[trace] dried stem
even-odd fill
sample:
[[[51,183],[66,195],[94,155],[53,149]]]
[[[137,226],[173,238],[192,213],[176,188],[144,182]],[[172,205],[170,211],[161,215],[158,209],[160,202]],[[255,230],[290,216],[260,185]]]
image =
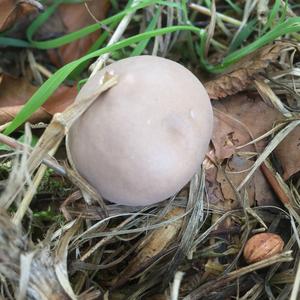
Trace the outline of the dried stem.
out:
[[[17,211],[13,218],[13,222],[17,225],[20,224],[32,200],[34,196],[36,191],[40,184],[47,169],[47,165],[40,165],[35,175],[31,185],[29,187],[25,194]],[[53,155],[56,151],[59,145],[59,143],[50,151],[49,155]]]
[[[129,14],[128,14],[123,18],[114,32],[110,40],[107,45],[108,46],[118,42],[124,33],[134,14],[134,12],[133,12]],[[108,59],[111,53],[107,53],[102,55],[97,59],[97,61],[90,66],[90,70],[92,70],[90,77],[94,76],[103,66]],[[132,8],[133,7],[140,3],[142,1],[140,0],[134,0],[132,4]]]
[[[276,263],[283,262],[289,262],[293,260],[292,251],[287,251],[280,254],[275,255],[272,257],[250,265],[231,272],[217,279],[208,282],[202,285],[195,290],[183,299],[186,300],[194,300],[199,299],[205,295],[207,296],[209,293],[221,287],[226,285],[230,282],[240,277],[252,272],[269,266]]]
[[[65,169],[60,165],[58,163],[55,158],[51,157],[48,153],[42,161],[43,164],[52,169],[58,174],[64,176],[66,176],[67,175]],[[0,133],[0,143],[6,144],[8,146],[14,149],[18,149],[25,150],[25,146],[21,143],[14,139],[10,137]],[[26,146],[26,149],[32,151],[32,148]]]
[[[261,165],[261,167],[260,168],[263,173],[279,199],[285,206],[290,204],[290,199],[289,197],[281,187],[278,182],[276,178],[276,175],[270,164],[269,164],[267,160]]]
[[[221,19],[221,20],[231,24],[235,26],[240,26],[242,22],[238,20],[233,18],[217,12],[216,15],[217,18]],[[203,6],[193,3],[192,3],[188,6],[192,9],[208,16],[211,16],[211,10]]]
[[[100,94],[116,84],[116,77],[106,73],[100,80],[99,85],[95,87],[95,91],[90,95],[79,96],[72,105],[67,108],[64,112],[55,114],[51,122],[42,135],[37,144],[30,154],[28,160],[27,165],[28,173],[31,174],[38,168],[42,161],[47,157],[49,152],[53,155],[56,151],[58,146],[64,137],[66,132],[77,118],[87,109]],[[14,220],[16,223],[20,222],[33,197],[34,189],[30,187]],[[102,207],[106,212],[104,205],[95,192],[93,193],[92,190],[87,183],[83,183],[80,187],[84,187],[83,190],[95,195]],[[37,187],[46,169],[42,167],[35,178],[35,188]],[[20,191],[24,188],[25,182],[18,187],[12,196],[14,199]],[[72,178],[82,183],[84,180],[78,180],[79,175],[75,172],[68,172],[71,174]]]

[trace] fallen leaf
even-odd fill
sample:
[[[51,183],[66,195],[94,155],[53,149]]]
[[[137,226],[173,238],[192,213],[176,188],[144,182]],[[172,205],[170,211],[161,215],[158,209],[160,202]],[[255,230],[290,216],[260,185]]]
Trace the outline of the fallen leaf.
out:
[[[247,172],[239,172],[245,170],[252,165],[252,162],[235,155],[227,161],[230,167],[220,166],[219,168],[215,167],[209,169],[205,171],[206,177],[206,189],[208,197],[210,203],[218,207],[224,203],[224,209],[232,209],[241,208],[242,204],[238,198],[234,189],[240,184],[247,174]],[[274,205],[279,204],[274,201],[275,197],[267,181],[261,171],[257,170],[254,175],[252,181],[249,182],[246,189],[248,198],[248,203],[252,207],[255,203],[260,206],[265,205]]]
[[[220,185],[224,199],[228,200],[230,204],[230,208],[233,209],[242,206],[233,187],[237,187],[241,183],[245,176],[246,176],[247,172],[242,172],[249,168],[252,164],[252,162],[244,158],[237,155],[233,155],[233,157],[228,160],[228,165],[224,168],[219,168],[217,176],[217,180]],[[255,200],[255,188],[252,181],[248,183],[247,190],[247,195],[250,203],[248,204],[253,205]]]
[[[105,0],[92,0],[87,2],[88,10],[84,3],[61,4],[56,12],[45,25],[44,29],[42,29],[43,34],[39,33],[39,38],[48,39],[49,32],[57,35],[63,35],[83,28],[96,22],[96,20],[100,20],[104,18],[109,7],[109,1]],[[85,37],[68,44],[56,49],[52,49],[48,51],[48,54],[52,63],[58,67],[65,65],[65,64],[81,57],[88,51],[92,44],[96,41],[100,34],[100,23],[99,25],[99,30]]]
[[[49,114],[54,115],[55,113],[62,112],[70,105],[72,104],[78,92],[76,86],[71,87],[67,86],[61,86],[42,106]]]
[[[2,79],[0,85],[0,125],[7,123],[13,119],[20,111],[23,107],[24,103],[30,98],[32,94],[36,91],[37,87],[31,84],[23,77],[17,79],[6,75],[2,75]],[[33,123],[44,122],[49,121],[51,117],[44,109],[40,108],[30,117],[29,122]]]
[[[6,124],[7,123],[14,119],[17,114],[23,109],[24,105],[14,105],[16,106],[2,107],[0,109],[0,125]],[[30,123],[35,124],[41,122],[46,122],[50,120],[51,119],[51,115],[41,108],[40,108],[32,114],[28,120]]]
[[[12,120],[20,111],[28,100],[39,87],[33,85],[24,77],[16,78],[6,75],[2,75],[0,85],[0,125],[4,124]],[[47,101],[43,106],[33,113],[29,120],[30,123],[46,122],[51,119],[51,115],[57,112],[61,112],[72,103],[77,93],[76,87],[61,86]]]
[[[277,42],[271,45],[268,45],[248,55],[232,66],[230,70],[225,74],[223,74],[215,79],[209,81],[204,84],[207,91],[211,99],[218,99],[235,94],[246,89],[253,81],[254,76],[263,71],[268,67],[270,63],[275,62],[281,52],[289,48],[294,45],[292,43],[284,42]]]
[[[226,159],[226,168],[222,164],[223,169],[215,172],[215,176],[225,200],[231,201],[233,207],[240,207],[241,204],[237,198],[233,186],[237,187],[247,175],[247,171],[252,165],[254,161],[249,157],[248,153],[252,153],[261,152],[266,145],[267,141],[263,140],[253,145],[249,145],[241,149],[237,149],[238,146],[244,145],[252,140],[252,138],[258,138],[272,128],[275,122],[282,119],[282,115],[277,110],[263,102],[260,97],[256,95],[251,97],[244,94],[234,95],[220,101],[214,102],[214,129],[212,141],[215,151],[215,156],[220,163]],[[247,187],[247,191],[250,205],[253,205],[255,201],[260,205],[275,204],[273,194],[266,180],[260,170],[257,170]],[[214,186],[215,192],[218,187]]]
[[[300,126],[298,126],[279,144],[275,150],[275,154],[277,158],[280,162],[284,172],[282,177],[286,180],[290,178],[293,175],[300,171]]]
[[[205,184],[208,197],[210,203],[215,205],[219,203],[224,201],[224,196],[223,196],[220,184],[217,180],[218,169],[214,166],[211,167],[205,170]]]
[[[236,151],[236,147],[246,144],[252,140],[251,136],[256,139],[271,129],[275,122],[275,121],[282,120],[282,115],[277,110],[263,102],[259,95],[248,96],[245,94],[234,95],[221,101],[216,101],[213,103],[214,111],[214,128],[212,140],[216,153],[216,157],[220,160],[230,157]],[[266,139],[256,143],[257,150],[260,152],[266,145]],[[248,148],[248,150],[254,150],[253,146],[252,148]]]
[[[15,78],[12,77],[7,75],[2,75],[1,77],[2,79],[0,85],[0,107],[6,107],[18,105],[23,105],[34,92],[36,91],[37,87],[31,84],[25,77]]]
[[[7,30],[13,26],[14,26],[16,22],[20,22],[20,20],[27,17],[31,14],[36,13],[39,11],[43,10],[43,7],[41,3],[35,0],[3,0],[1,1],[0,20],[0,32]]]

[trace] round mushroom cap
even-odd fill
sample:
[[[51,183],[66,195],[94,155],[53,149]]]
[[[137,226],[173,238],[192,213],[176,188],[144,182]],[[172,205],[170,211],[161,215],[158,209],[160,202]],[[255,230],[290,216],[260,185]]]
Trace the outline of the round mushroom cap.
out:
[[[199,169],[206,153],[212,133],[213,121],[212,109],[209,98],[205,89],[198,79],[187,69],[174,61],[153,56],[137,56],[115,62],[99,72],[84,85],[80,92],[81,96],[91,94],[99,83],[105,71],[114,72],[118,77],[118,84],[101,95],[91,106],[74,124],[70,129],[67,139],[68,153],[73,165],[77,170],[105,199],[115,203],[126,205],[148,205],[164,200],[178,192],[192,177]]]

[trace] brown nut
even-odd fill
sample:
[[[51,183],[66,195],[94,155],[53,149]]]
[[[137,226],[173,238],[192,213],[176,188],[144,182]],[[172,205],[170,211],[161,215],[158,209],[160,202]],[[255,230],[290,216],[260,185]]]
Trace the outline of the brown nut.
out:
[[[250,238],[246,243],[243,253],[245,259],[247,263],[251,264],[273,256],[274,255],[282,252],[284,246],[284,242],[279,235],[271,233],[259,233]]]

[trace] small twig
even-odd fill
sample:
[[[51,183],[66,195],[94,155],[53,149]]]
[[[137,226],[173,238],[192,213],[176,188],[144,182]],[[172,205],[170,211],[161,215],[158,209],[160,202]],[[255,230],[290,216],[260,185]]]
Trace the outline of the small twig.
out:
[[[298,263],[296,275],[294,282],[292,291],[291,295],[290,300],[295,300],[299,299],[298,296],[299,290],[300,274],[300,260]]]
[[[211,5],[211,21],[210,19],[209,25],[207,31],[207,36],[205,44],[205,54],[206,58],[207,58],[210,46],[211,40],[213,38],[215,30],[216,20],[217,20],[216,7],[215,0],[212,0]]]
[[[30,185],[24,196],[18,209],[13,218],[13,223],[17,225],[19,225],[21,222],[36,192],[36,191],[40,184],[47,169],[47,165],[40,165],[37,172],[36,173],[32,182],[32,185]],[[49,155],[53,155],[56,151],[60,143],[60,141],[49,153]]]
[[[44,164],[55,171],[58,174],[62,176],[67,176],[66,170],[60,165],[58,163],[53,157],[48,154],[45,157],[42,161],[43,165]],[[25,148],[25,146],[21,143],[10,137],[0,133],[0,143],[6,144],[8,146],[14,149],[19,149],[24,150]],[[32,148],[27,146],[26,148],[30,151],[32,151]]]
[[[182,280],[184,275],[184,273],[180,271],[179,271],[175,273],[174,280],[172,287],[171,294],[171,300],[176,300],[178,299],[180,286]]]
[[[282,203],[286,206],[286,205],[290,205],[290,201],[291,202],[289,197],[284,191],[279,184],[274,173],[274,172],[271,167],[267,161],[265,161],[261,166],[260,168],[267,180],[272,187],[277,196]]]
[[[298,214],[295,210],[293,206],[293,202],[292,197],[289,193],[290,193],[285,183],[282,178],[266,161],[261,167],[261,169],[276,194],[285,207],[288,211],[291,216],[296,220],[299,225],[300,223],[300,218]]]
[[[32,52],[33,51],[31,51],[27,49],[27,55],[30,68],[32,72],[32,74],[36,82],[40,85],[42,85],[43,81],[43,79],[37,67],[36,66],[36,61],[34,56]]]
[[[11,123],[11,122],[12,121],[8,122],[2,125],[0,125],[0,132],[4,131]]]
[[[35,65],[36,69],[42,74],[46,77],[49,78],[54,74],[52,73],[46,68],[42,65],[36,62]]]
[[[242,23],[242,22],[238,20],[231,17],[225,15],[221,13],[216,12],[216,17],[226,22],[239,27]],[[193,3],[192,3],[188,6],[192,9],[208,16],[211,16],[211,11],[207,8],[203,6]]]
[[[243,188],[252,176],[254,172],[258,169],[271,153],[286,136],[295,128],[299,125],[300,125],[300,120],[295,120],[291,121],[288,125],[279,132],[277,134],[273,140],[269,143],[252,166],[251,170],[243,180],[240,184],[237,189],[239,191]]]

